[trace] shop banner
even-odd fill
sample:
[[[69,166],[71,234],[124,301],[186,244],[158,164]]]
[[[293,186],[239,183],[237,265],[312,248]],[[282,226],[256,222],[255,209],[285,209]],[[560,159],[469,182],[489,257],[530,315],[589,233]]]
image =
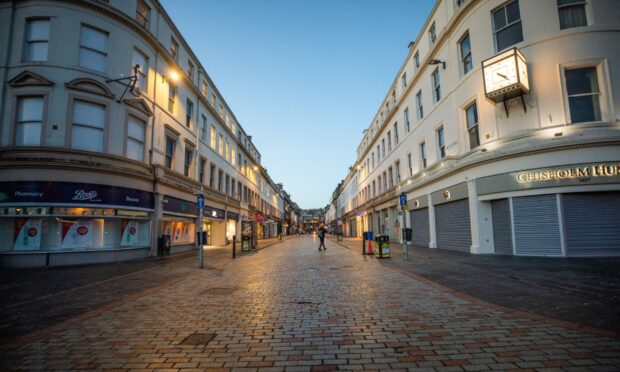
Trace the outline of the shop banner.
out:
[[[31,218],[27,219],[23,218],[17,218],[15,221],[15,240],[13,250],[17,251],[28,250],[40,250],[42,221],[40,218]]]
[[[195,201],[188,201],[180,199],[165,195],[162,201],[164,211],[192,215],[198,215],[198,209],[196,205]]]
[[[62,248],[89,248],[93,247],[93,231],[94,225],[92,220],[80,219],[82,220],[62,220]]]
[[[152,193],[134,189],[114,186],[91,184],[60,182],[16,181],[14,182],[0,182],[0,203],[60,203],[94,205],[114,205],[152,209],[154,204]]]
[[[138,221],[130,220],[122,220],[121,225],[122,235],[121,246],[136,246],[138,242],[138,227],[139,229]]]

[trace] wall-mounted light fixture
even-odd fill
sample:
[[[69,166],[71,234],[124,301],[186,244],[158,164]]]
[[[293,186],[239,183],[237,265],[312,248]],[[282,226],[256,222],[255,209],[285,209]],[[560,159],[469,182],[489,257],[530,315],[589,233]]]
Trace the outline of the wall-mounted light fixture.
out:
[[[442,64],[442,68],[444,69],[446,68],[446,64],[445,61],[443,61],[436,59],[431,59],[428,64],[431,65],[437,65]]]

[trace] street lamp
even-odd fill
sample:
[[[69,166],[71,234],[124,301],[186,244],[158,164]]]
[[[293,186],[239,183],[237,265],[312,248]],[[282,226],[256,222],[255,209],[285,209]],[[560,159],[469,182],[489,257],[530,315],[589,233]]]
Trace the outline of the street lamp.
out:
[[[447,68],[446,67],[446,63],[447,62],[436,59],[431,59],[428,64],[431,65],[435,65],[442,64],[443,69]]]

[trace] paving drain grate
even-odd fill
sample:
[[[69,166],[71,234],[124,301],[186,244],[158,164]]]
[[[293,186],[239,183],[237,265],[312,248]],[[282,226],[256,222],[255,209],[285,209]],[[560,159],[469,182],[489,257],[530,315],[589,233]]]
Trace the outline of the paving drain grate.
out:
[[[209,342],[215,338],[216,334],[212,333],[195,333],[188,336],[179,343],[181,345],[192,345],[196,346],[200,345],[200,346],[204,345],[206,346]]]
[[[314,302],[310,301],[301,300],[293,302],[294,304],[303,305],[318,305],[319,303]]]
[[[219,288],[215,287],[217,288],[210,288],[202,292],[202,294],[209,295],[230,295],[240,289],[236,287],[230,288]]]

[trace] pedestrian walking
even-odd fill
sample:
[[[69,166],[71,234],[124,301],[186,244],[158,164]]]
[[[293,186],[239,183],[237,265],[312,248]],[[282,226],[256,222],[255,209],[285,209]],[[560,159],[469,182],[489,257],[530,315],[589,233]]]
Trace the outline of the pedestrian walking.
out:
[[[322,224],[318,230],[318,234],[320,241],[320,245],[318,249],[319,251],[323,249],[321,248],[322,246],[325,250],[327,249],[325,245],[325,238],[327,230]]]

